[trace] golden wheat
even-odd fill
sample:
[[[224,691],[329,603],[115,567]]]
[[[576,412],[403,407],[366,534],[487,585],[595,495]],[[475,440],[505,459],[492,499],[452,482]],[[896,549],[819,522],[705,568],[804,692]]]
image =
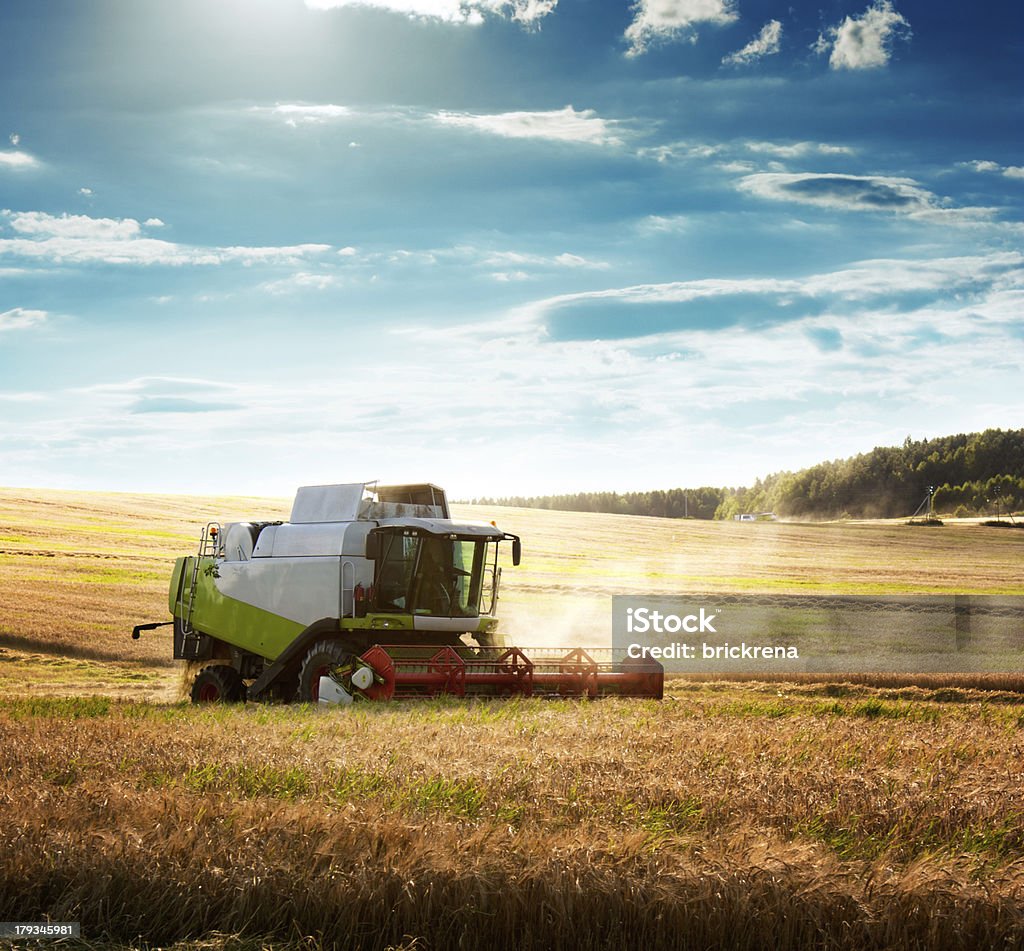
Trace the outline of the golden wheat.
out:
[[[181,698],[189,672],[172,665],[166,631],[130,641],[132,624],[166,617],[165,586],[171,558],[192,551],[198,527],[209,519],[287,516],[280,500],[188,499],[0,489],[0,920],[80,920],[90,949],[172,946],[182,951],[362,949],[735,948],[967,948],[1024,946],[1024,710],[1021,675],[845,676],[840,684],[808,676],[741,684],[699,677],[671,679],[665,702],[434,701],[325,711],[271,706],[207,707],[117,701],[117,697]],[[940,533],[909,533],[894,525],[716,525],[609,516],[462,509],[459,514],[499,519],[529,542],[523,568],[507,572],[503,614],[519,643],[590,643],[607,638],[611,594],[690,591],[1021,592],[1019,542],[963,527]]]
[[[93,941],[167,943],[229,932],[283,943],[306,938],[330,948],[397,946],[417,938],[436,948],[660,947],[976,947],[1020,941],[1024,794],[1020,706],[778,696],[735,686],[658,703],[436,702],[320,712],[308,708],[151,706],[96,700],[8,700],[0,704],[0,800],[7,818],[0,836],[0,918],[80,920]]]

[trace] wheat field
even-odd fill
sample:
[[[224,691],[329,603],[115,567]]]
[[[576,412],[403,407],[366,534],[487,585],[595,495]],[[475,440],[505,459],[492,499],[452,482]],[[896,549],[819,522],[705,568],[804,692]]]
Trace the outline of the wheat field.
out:
[[[211,519],[288,516],[281,500],[159,498],[6,489],[0,497],[0,921],[81,921],[84,946],[92,948],[281,949],[958,948],[1024,947],[1024,692],[1012,671],[1001,679],[849,677],[843,682],[670,681],[665,701],[440,700],[328,709],[255,705],[195,707],[179,702],[183,672],[170,662],[169,634],[129,638],[134,622],[164,619],[168,559],[193,550],[200,525]],[[1021,546],[1014,536],[966,525],[922,531],[886,523],[827,525],[678,523],[655,519],[465,508],[458,515],[491,519],[524,537],[524,565],[505,571],[501,613],[519,643],[604,643],[612,594],[678,591],[1021,594]]]
[[[503,631],[521,646],[600,646],[610,644],[612,595],[736,592],[863,594],[967,593],[1011,595],[1023,594],[1024,533],[989,531],[973,523],[923,530],[887,522],[826,524],[705,522],[462,505],[453,507],[454,517],[490,521],[524,538],[523,565],[504,564],[500,609]],[[208,521],[287,519],[291,502],[279,499],[131,495],[0,488],[0,692],[50,690],[161,700],[173,699],[178,687],[167,628],[132,642],[127,638],[136,622],[167,620],[166,587],[174,557],[195,552],[200,530]]]

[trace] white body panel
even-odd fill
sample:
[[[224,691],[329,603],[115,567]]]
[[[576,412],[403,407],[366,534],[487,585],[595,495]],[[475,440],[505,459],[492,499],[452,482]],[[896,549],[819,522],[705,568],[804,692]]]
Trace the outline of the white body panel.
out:
[[[501,533],[493,525],[483,522],[458,522],[422,517],[404,517],[400,518],[381,518],[378,523],[383,527],[393,525],[421,530],[432,534],[445,535],[454,535],[487,538],[501,538]]]
[[[249,523],[230,523],[224,527],[223,549],[225,558],[230,561],[248,561],[253,555],[252,529]]]
[[[265,529],[261,534],[254,551],[254,558],[277,557],[341,556],[343,548],[344,536],[349,523],[316,523],[296,525],[286,524]]]
[[[338,683],[328,676],[322,676],[319,681],[318,688],[318,703],[325,706],[338,704],[347,705],[353,703],[353,697]]]
[[[299,487],[297,491],[289,521],[292,525],[311,523],[336,522],[346,522],[358,519],[365,490],[364,483]]]
[[[357,583],[369,588],[373,580],[373,563],[365,559],[327,557],[257,558],[247,562],[223,562],[219,567],[215,585],[222,594],[307,626],[321,618],[350,616],[352,612],[352,591]]]
[[[275,558],[333,556],[363,557],[366,549],[366,535],[376,526],[376,522],[361,521],[353,522],[314,523],[294,525],[288,523],[263,528],[252,554],[254,558]]]

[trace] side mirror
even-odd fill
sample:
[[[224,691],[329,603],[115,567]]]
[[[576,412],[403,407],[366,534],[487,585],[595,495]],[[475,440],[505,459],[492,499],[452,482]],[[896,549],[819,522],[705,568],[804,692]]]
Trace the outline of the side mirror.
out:
[[[366,558],[375,561],[379,560],[381,555],[381,548],[382,536],[377,532],[370,532],[366,537]]]
[[[513,537],[512,544],[512,561],[514,566],[518,566],[520,564],[522,551],[520,537]]]

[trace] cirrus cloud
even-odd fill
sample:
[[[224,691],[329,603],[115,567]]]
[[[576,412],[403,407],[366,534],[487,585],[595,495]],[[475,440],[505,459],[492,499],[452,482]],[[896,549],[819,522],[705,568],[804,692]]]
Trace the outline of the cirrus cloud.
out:
[[[415,19],[438,21],[451,24],[475,26],[483,23],[487,15],[513,20],[528,26],[536,25],[539,20],[553,12],[558,0],[306,0],[306,6],[311,9],[324,11],[352,7],[368,7],[384,10]]]
[[[421,124],[450,129],[466,129],[503,138],[532,139],[609,146],[622,145],[626,122],[601,117],[592,109],[576,109],[571,104],[556,110],[528,110],[494,113],[475,113],[446,110],[427,112],[413,108],[393,107],[357,111],[347,106],[331,103],[278,103],[272,106],[255,106],[247,108],[249,113],[283,119],[286,125],[294,127],[353,121],[375,123],[385,125]],[[348,148],[360,148],[359,142],[349,142]]]
[[[17,307],[0,313],[0,332],[24,329],[41,324],[46,321],[49,315],[46,311]]]
[[[741,49],[727,56],[722,59],[723,65],[745,65],[779,52],[782,32],[782,25],[780,21],[774,19],[766,23],[757,36]]]
[[[293,264],[330,250],[330,245],[316,244],[261,247],[238,246],[222,247],[192,246],[143,236],[143,227],[163,227],[164,223],[156,218],[148,218],[144,226],[133,218],[115,219],[63,214],[59,216],[37,211],[17,212],[6,209],[0,212],[0,221],[5,220],[17,237],[0,237],[0,255],[63,264],[164,265],[174,266],[238,263],[245,265],[264,264]]]
[[[785,200],[834,210],[882,212],[920,217],[942,216],[951,220],[975,220],[992,217],[993,208],[955,208],[910,178],[889,176],[816,173],[765,172],[744,176],[738,183],[738,189],[760,198],[774,200]]]
[[[540,111],[524,111],[488,114],[475,114],[443,111],[432,114],[431,118],[440,125],[473,130],[507,138],[544,139],[551,141],[613,146],[622,144],[622,139],[618,133],[620,122],[599,117],[592,109],[576,110],[570,104],[560,110]]]

